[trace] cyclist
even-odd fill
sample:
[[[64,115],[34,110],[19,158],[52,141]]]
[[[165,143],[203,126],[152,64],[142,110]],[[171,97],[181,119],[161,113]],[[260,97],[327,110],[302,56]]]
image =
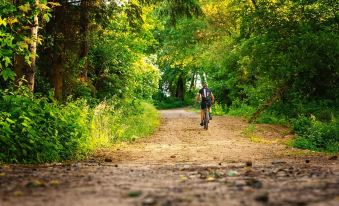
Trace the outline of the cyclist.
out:
[[[207,83],[203,83],[203,88],[199,90],[199,92],[197,96],[197,101],[201,101],[201,121],[200,125],[203,126],[204,112],[204,110],[207,106],[210,116],[210,120],[212,120],[211,111],[211,106],[213,101],[215,100],[211,90],[208,87]]]

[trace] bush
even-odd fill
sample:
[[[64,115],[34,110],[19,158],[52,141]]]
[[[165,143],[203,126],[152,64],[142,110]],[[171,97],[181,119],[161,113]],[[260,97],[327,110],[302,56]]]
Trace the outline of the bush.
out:
[[[293,122],[293,131],[299,135],[307,135],[309,131],[309,130],[312,126],[312,122],[310,118],[307,118],[306,116],[302,116]]]
[[[250,118],[253,113],[254,113],[256,109],[253,107],[239,101],[234,101],[229,109],[229,110],[228,114],[231,115],[235,116],[239,116],[247,118]]]
[[[301,118],[295,121],[293,128],[297,135],[299,136],[294,140],[293,145],[298,148],[309,149],[318,151],[339,152],[339,125],[338,121],[333,120],[332,122],[326,123],[321,122],[314,119],[309,119],[305,117],[301,117]]]
[[[151,133],[159,123],[158,114],[155,108],[151,105],[147,103],[135,101],[121,101],[111,100],[102,102],[93,108],[89,107],[87,102],[83,100],[78,100],[64,105],[58,104],[47,98],[36,98],[28,92],[27,93],[17,92],[13,93],[0,91],[0,162],[17,163],[38,163],[60,161],[71,159],[79,159],[99,147],[108,146],[115,142],[120,141],[133,140]]]
[[[9,162],[21,162],[25,163],[58,161],[72,158],[76,158],[87,153],[86,143],[88,138],[88,130],[87,126],[88,120],[88,108],[80,102],[72,103],[64,106],[49,102],[46,98],[37,99],[32,96],[23,94],[15,94],[2,91],[0,99],[0,161]]]
[[[215,102],[213,106],[212,107],[212,113],[215,115],[223,115],[227,114],[228,110],[227,105],[223,104],[225,105]]]
[[[277,112],[271,111],[265,111],[267,112],[263,112],[259,117],[256,122],[258,123],[269,124],[275,124],[289,126],[290,124],[288,117],[282,114],[278,114]]]

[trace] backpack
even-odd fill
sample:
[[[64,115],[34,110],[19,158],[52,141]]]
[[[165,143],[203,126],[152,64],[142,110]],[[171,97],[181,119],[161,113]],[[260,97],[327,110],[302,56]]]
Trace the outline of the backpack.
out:
[[[202,101],[211,101],[211,97],[212,93],[208,88],[202,88],[200,91],[200,93],[202,97]]]

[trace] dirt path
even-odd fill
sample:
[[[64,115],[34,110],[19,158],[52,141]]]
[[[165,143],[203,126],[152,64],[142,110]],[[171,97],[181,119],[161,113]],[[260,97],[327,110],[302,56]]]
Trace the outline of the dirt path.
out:
[[[139,140],[131,144],[122,144],[113,149],[100,151],[95,157],[80,163],[58,164],[50,164],[34,166],[8,165],[0,167],[0,206],[17,205],[133,205],[159,205],[163,206],[182,205],[315,205],[339,205],[339,173],[338,160],[334,157],[309,155],[300,157],[302,151],[288,148],[282,144],[274,143],[289,134],[283,129],[267,125],[260,126],[256,135],[266,137],[255,141],[262,143],[255,143],[244,137],[243,132],[249,125],[238,118],[226,117],[216,117],[212,120],[209,131],[205,131],[199,128],[199,116],[183,109],[162,111],[162,124],[156,133],[150,137]]]

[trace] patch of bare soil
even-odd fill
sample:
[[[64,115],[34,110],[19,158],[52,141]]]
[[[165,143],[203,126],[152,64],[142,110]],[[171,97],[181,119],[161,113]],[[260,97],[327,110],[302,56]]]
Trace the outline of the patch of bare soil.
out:
[[[100,151],[90,159],[82,162],[74,163],[35,165],[6,165],[0,166],[0,206],[17,205],[158,205],[164,206],[179,205],[315,205],[339,205],[339,170],[337,156],[327,156],[295,149],[289,148],[278,141],[251,141],[244,132],[248,128],[248,124],[239,118],[229,117],[214,117],[207,132],[199,126],[199,115],[182,109],[162,111],[162,124],[155,134],[147,138],[141,139],[129,144],[122,144],[110,149]],[[291,135],[287,129],[280,127],[268,125],[258,125],[253,135],[265,139],[279,139],[287,138]]]

